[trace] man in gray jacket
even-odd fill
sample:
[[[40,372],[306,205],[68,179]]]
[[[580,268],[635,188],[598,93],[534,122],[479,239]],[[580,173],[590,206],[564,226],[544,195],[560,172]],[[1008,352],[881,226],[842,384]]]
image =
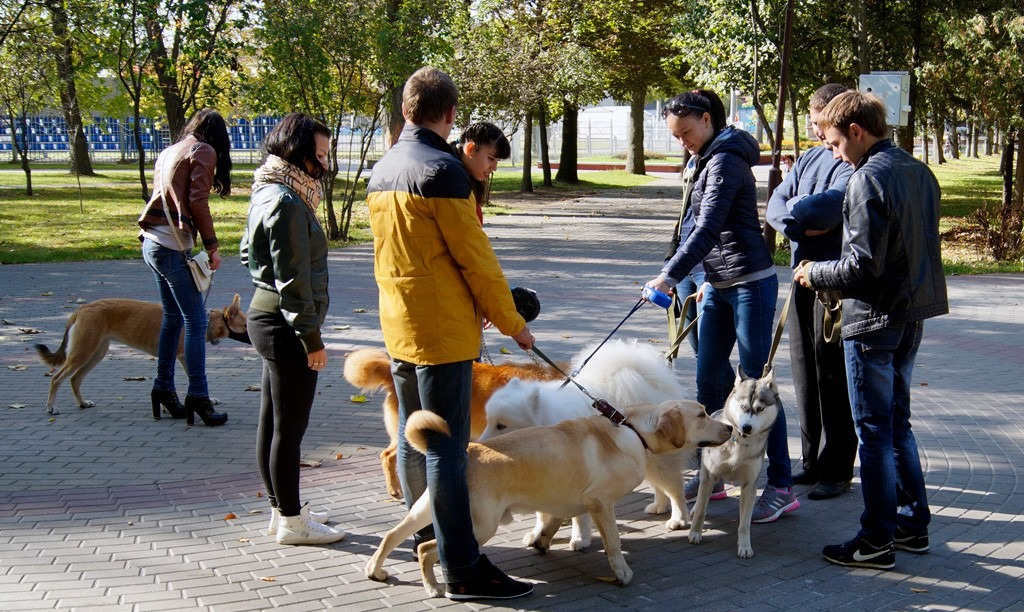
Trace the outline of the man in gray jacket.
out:
[[[857,443],[847,390],[843,346],[837,341],[826,341],[825,310],[813,291],[796,284],[793,296],[794,316],[789,319],[789,342],[793,377],[801,432],[803,469],[792,477],[795,484],[816,486],[807,494],[810,499],[826,499],[838,496],[850,489],[857,448]],[[767,207],[767,222],[790,240],[793,267],[806,260],[821,261],[838,259],[841,255],[844,193],[853,168],[842,160],[834,158],[831,147],[826,143],[804,153],[782,183],[773,193]],[[811,128],[818,139],[824,142],[824,135],[817,121],[822,109],[834,98],[849,90],[841,84],[831,83],[818,88],[809,102]]]
[[[914,362],[922,337],[924,319],[949,312],[938,231],[940,189],[929,168],[886,138],[885,108],[879,97],[850,91],[834,98],[817,119],[836,155],[856,169],[848,184],[843,210],[844,224],[842,256],[836,261],[809,262],[797,268],[793,279],[809,289],[837,289],[843,293],[843,334],[850,399],[860,444],[861,480],[865,507],[858,536],[843,544],[825,546],[822,553],[827,561],[840,565],[887,569],[895,568],[895,548],[921,554],[929,550],[928,528],[930,512],[916,441],[910,426],[910,388]]]

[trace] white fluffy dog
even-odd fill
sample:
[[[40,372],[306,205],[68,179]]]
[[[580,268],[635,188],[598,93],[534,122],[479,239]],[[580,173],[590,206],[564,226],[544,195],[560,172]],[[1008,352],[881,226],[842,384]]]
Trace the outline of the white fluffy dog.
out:
[[[692,399],[692,395],[677,379],[670,365],[661,353],[652,346],[634,341],[612,340],[605,344],[573,378],[593,397],[604,399],[618,409],[640,404],[657,404],[667,400]],[[487,425],[479,440],[483,441],[498,435],[527,427],[552,425],[568,419],[597,415],[590,399],[571,382],[563,387],[562,382],[540,382],[512,379],[507,385],[494,393],[486,405]],[[644,509],[648,514],[662,514],[671,507],[671,515],[665,526],[670,530],[682,529],[690,523],[683,491],[683,473],[688,457],[686,452],[647,456],[646,479],[655,488],[655,500]],[[574,519],[570,545],[573,550],[583,550],[590,545],[591,529],[589,517],[584,515]],[[538,524],[534,531],[524,538],[525,545],[537,545],[542,525]],[[580,364],[594,350],[591,346],[574,357],[572,364]]]

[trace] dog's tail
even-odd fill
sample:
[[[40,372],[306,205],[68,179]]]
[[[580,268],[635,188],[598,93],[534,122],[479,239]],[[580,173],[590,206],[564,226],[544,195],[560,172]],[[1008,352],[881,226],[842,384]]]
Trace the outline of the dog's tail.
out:
[[[450,435],[450,430],[446,421],[438,414],[425,410],[417,410],[408,417],[405,430],[405,436],[412,446],[421,453],[426,454],[427,450],[427,432],[433,432],[445,435]]]
[[[40,359],[52,368],[61,367],[65,362],[67,357],[66,352],[69,336],[69,332],[77,317],[77,313],[73,313],[69,318],[66,326],[62,341],[56,352],[51,352],[47,346],[42,344],[35,344],[34,347]]]
[[[383,349],[374,348],[356,350],[348,355],[344,364],[343,375],[346,381],[358,388],[365,391],[384,389],[394,393],[394,383],[391,372],[391,361],[388,355]]]

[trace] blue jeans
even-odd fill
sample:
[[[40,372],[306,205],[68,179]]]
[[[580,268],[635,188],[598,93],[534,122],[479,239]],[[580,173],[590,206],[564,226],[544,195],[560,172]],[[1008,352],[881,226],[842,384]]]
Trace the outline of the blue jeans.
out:
[[[885,328],[861,334],[844,340],[849,395],[859,442],[862,489],[865,508],[861,518],[861,537],[875,544],[890,542],[897,524],[912,533],[924,533],[930,521],[930,511],[916,441],[911,429],[910,388],[913,366],[923,333],[923,323],[919,321],[892,328]]]
[[[778,295],[778,278],[774,274],[767,278],[718,290],[708,285],[704,295],[703,313],[700,324],[700,349],[697,360],[697,398],[706,408],[709,414],[723,408],[734,380],[734,373],[728,365],[728,360],[734,346],[738,345],[740,366],[748,377],[761,378],[770,351],[776,302]],[[780,410],[769,435],[767,449],[769,463],[767,471],[768,484],[778,488],[792,487],[791,464],[788,449],[786,421],[784,410]]]
[[[166,248],[146,238],[142,246],[144,260],[153,271],[159,289],[163,311],[162,322],[158,344],[158,360],[157,377],[152,388],[162,391],[175,391],[174,373],[178,347],[184,326],[184,352],[189,381],[187,395],[204,398],[209,396],[205,367],[205,350],[207,319],[202,296],[195,285],[182,252]]]
[[[479,548],[473,530],[466,473],[468,459],[467,450],[471,430],[470,411],[472,380],[472,360],[439,365],[420,365],[394,360],[391,365],[399,406],[399,442],[397,456],[398,470],[406,505],[410,508],[425,490],[429,490],[434,531],[427,529],[417,534],[417,541],[424,541],[436,536],[442,569],[448,583],[472,578],[479,555]],[[451,437],[432,433],[427,437],[428,451],[425,457],[410,446],[405,437],[406,420],[415,410],[428,410],[444,417],[451,431]]]

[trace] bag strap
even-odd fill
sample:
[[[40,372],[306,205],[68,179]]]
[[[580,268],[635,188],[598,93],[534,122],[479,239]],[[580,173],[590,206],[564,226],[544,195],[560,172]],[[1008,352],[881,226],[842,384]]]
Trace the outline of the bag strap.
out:
[[[823,307],[824,311],[823,320],[823,337],[826,343],[833,343],[839,340],[843,321],[842,308],[842,301],[838,292],[833,290],[820,290],[816,292],[816,297]]]
[[[186,250],[179,236],[179,232],[170,215],[166,197],[166,186],[169,176],[172,180],[182,159],[176,158],[170,173],[166,172],[171,157],[169,154],[166,159],[162,162],[161,171],[161,176],[160,197],[163,210],[172,234],[181,252],[188,254],[191,250]],[[201,143],[197,143],[190,148],[189,155],[198,149]],[[179,209],[179,219],[181,215],[181,211]]]

